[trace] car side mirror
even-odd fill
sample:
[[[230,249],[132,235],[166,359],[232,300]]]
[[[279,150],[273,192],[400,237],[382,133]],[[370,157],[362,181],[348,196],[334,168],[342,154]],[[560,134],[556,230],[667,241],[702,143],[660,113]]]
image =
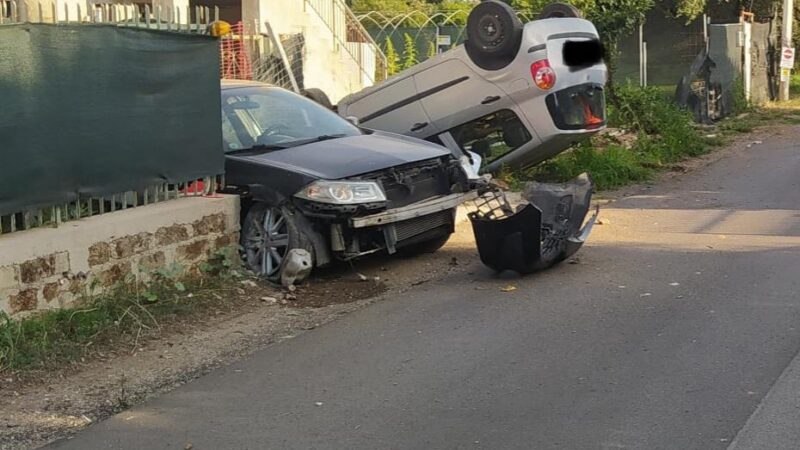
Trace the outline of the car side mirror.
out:
[[[348,121],[355,126],[359,126],[360,124],[360,122],[358,118],[354,116],[347,116],[346,119]]]

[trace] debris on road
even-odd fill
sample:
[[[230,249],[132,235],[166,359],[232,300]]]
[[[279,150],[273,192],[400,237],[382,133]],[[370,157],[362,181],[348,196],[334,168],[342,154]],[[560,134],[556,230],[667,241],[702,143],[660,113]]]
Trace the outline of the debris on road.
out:
[[[598,211],[583,225],[585,219],[589,212],[594,183],[586,172],[568,182],[559,184],[531,182],[527,184],[521,196],[527,201],[513,208],[503,191],[489,189],[474,201],[468,216],[472,226],[481,261],[487,266],[499,272],[511,270],[521,274],[527,274],[546,269],[568,258],[577,252],[588,237],[597,219]]]
[[[517,290],[517,287],[513,285],[508,285],[499,289],[503,292],[512,292]]]
[[[288,287],[293,285],[297,282],[301,282],[307,278],[310,274],[313,267],[313,259],[309,251],[301,248],[292,248],[286,256],[287,260],[284,265],[281,274],[281,284]]]
[[[763,143],[764,142],[760,140],[756,140],[749,143],[745,146],[748,148],[750,148],[754,145],[759,145]]]

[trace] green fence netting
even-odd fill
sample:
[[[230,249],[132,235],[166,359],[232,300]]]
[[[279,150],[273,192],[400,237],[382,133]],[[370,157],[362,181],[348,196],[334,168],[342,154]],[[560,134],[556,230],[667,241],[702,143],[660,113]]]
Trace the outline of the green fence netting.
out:
[[[215,39],[205,36],[127,28],[110,25],[26,24],[0,25],[0,215],[35,207],[54,205],[141,188],[154,184],[175,183],[221,174],[223,170],[219,84],[219,46]]]

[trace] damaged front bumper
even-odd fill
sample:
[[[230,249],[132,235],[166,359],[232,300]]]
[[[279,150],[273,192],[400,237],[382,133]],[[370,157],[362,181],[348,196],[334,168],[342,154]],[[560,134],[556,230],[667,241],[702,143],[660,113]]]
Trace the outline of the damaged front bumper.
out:
[[[385,250],[392,255],[399,248],[452,233],[454,229],[456,208],[463,203],[475,199],[479,194],[475,190],[438,196],[404,206],[362,216],[350,217],[344,222],[333,222],[329,225],[331,249],[338,259],[346,260]]]
[[[526,202],[513,209],[500,190],[488,191],[473,202],[472,210],[468,215],[472,225],[481,261],[489,267],[497,271],[511,270],[525,274],[545,269],[567,258],[579,250],[589,235],[597,216],[597,212],[583,225],[589,210],[594,184],[589,175],[585,173],[567,183],[559,184],[529,183],[522,195]]]

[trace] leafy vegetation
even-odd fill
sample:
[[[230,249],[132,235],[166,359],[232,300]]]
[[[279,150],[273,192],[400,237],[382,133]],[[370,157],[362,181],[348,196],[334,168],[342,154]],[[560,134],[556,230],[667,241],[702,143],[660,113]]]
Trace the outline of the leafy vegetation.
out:
[[[671,167],[675,163],[687,157],[699,155],[707,151],[708,144],[694,127],[689,113],[677,106],[657,88],[651,87],[643,88],[628,84],[617,87],[616,96],[608,108],[608,126],[620,130],[632,138],[625,142],[611,134],[603,134],[581,143],[574,148],[529,170],[512,173],[504,172],[499,176],[514,187],[530,179],[557,181],[567,180],[585,171],[591,172],[599,189],[610,189],[634,182],[648,179],[655,170]]]
[[[430,41],[429,44],[427,51],[426,57],[429,58],[435,56],[437,53],[436,43],[434,41]]]
[[[391,38],[387,37],[385,43],[385,52],[387,63],[387,72],[390,76],[395,74],[399,72],[400,68],[399,63],[399,56],[393,45]]]
[[[401,71],[412,67],[418,64],[417,51],[416,45],[413,38],[410,34],[406,33],[404,36],[404,44],[403,57],[401,67]]]

